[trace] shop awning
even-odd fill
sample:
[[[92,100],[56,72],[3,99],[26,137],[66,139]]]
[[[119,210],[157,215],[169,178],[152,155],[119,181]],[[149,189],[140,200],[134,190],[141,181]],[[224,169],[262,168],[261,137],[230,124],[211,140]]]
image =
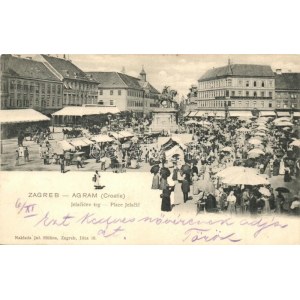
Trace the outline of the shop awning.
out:
[[[195,116],[197,113],[197,111],[194,111],[190,112],[191,113],[187,116],[190,117],[195,117]]]
[[[251,112],[252,111],[230,111],[229,113],[230,117],[241,117],[252,118],[253,116]]]
[[[278,117],[290,117],[290,113],[287,111],[278,111],[276,112]]]
[[[70,150],[74,151],[75,149],[75,147],[68,142],[69,141],[63,140],[58,142],[57,141],[57,146],[63,150],[66,151]]]
[[[92,140],[98,143],[112,142],[113,140],[112,138],[107,135],[95,135],[97,136],[92,136],[91,139]]]
[[[259,115],[261,116],[259,117],[274,117],[272,116],[276,117],[276,115],[275,111],[260,111]]]
[[[97,107],[75,106],[68,106],[70,107],[65,107],[58,111],[52,114],[54,116],[81,116],[92,115],[111,114],[115,114],[120,113],[120,111],[117,107],[113,106],[109,107]]]
[[[300,117],[300,112],[294,112],[293,115],[295,117]]]
[[[85,141],[85,139],[82,138],[78,138],[76,139],[68,140],[68,142],[72,145],[76,147],[85,147],[90,145],[94,143],[92,142],[87,139],[86,139],[88,141]]]
[[[119,134],[121,134],[123,137],[128,138],[132,137],[135,135],[130,132],[126,131],[120,131]]]
[[[2,124],[6,124],[33,122],[48,121],[51,119],[46,116],[38,112],[33,109],[12,109],[10,110],[0,110],[0,123]]]

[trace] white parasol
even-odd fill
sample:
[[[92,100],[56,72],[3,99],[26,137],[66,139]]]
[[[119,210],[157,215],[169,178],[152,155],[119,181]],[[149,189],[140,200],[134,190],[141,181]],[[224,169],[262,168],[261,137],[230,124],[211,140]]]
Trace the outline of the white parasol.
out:
[[[268,185],[269,183],[269,181],[263,177],[259,175],[254,174],[247,172],[238,172],[234,173],[231,173],[233,174],[227,176],[223,179],[223,183],[230,185],[234,185],[238,184],[245,185],[252,185],[250,186],[257,185]]]

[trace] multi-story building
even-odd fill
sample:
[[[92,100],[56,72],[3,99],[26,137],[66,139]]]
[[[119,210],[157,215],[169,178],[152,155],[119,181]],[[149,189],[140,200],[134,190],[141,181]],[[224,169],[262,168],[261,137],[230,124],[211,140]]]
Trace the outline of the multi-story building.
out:
[[[281,115],[292,113],[296,114],[298,117],[300,110],[300,73],[294,73],[290,72],[286,73],[282,73],[281,69],[277,69],[275,75],[275,89],[276,109],[279,113]]]
[[[158,101],[160,93],[147,81],[146,73],[143,68],[140,74],[140,78],[133,77],[123,73],[115,72],[86,72],[99,82],[98,87],[98,104],[105,106],[117,106],[120,111],[131,111],[136,113],[136,115],[141,116],[149,114],[153,108],[158,106]]]
[[[263,65],[241,64],[231,64],[229,60],[229,65],[208,70],[198,81],[198,86],[197,109],[200,110],[214,112],[227,112],[231,115],[242,115],[246,111],[245,115],[253,110],[264,111],[269,111],[270,114],[274,113],[275,105],[275,76],[270,66]]]
[[[62,108],[63,88],[62,82],[51,72],[48,69],[42,62],[34,61],[31,57],[25,58],[10,55],[1,55],[1,109],[17,109],[32,108],[43,113],[47,114]]]
[[[73,64],[71,60],[64,58],[60,58],[48,55],[38,55],[35,59],[41,61],[63,84],[63,106],[81,106],[85,104],[97,104],[98,82],[89,76],[75,65]]]

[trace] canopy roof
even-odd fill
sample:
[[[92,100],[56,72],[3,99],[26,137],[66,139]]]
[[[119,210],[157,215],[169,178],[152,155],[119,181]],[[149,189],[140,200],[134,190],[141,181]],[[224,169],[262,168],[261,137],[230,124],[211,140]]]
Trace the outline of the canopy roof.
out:
[[[44,121],[48,121],[51,119],[46,116],[38,112],[33,109],[13,109],[9,110],[0,110],[0,124],[16,123],[35,122]]]
[[[92,136],[91,139],[92,140],[98,143],[111,142],[113,141],[113,139],[107,135],[95,135],[97,136]]]
[[[272,116],[276,117],[276,115],[275,111],[260,111],[259,115],[261,116],[259,117],[263,117]]]
[[[91,107],[85,106],[68,106],[70,107],[65,107],[58,111],[52,114],[54,116],[79,116],[92,115],[111,114],[115,114],[120,113],[120,111],[117,107],[113,106],[102,107],[100,106]]]
[[[251,112],[252,111],[230,111],[229,113],[230,117],[243,117],[252,118],[253,116]]]

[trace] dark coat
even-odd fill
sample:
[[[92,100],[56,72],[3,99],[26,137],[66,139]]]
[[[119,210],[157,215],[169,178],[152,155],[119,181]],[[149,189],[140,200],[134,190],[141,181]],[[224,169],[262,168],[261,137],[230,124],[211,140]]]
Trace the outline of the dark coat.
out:
[[[188,180],[184,179],[183,180],[181,186],[182,191],[183,193],[187,193],[190,192],[190,184]]]

